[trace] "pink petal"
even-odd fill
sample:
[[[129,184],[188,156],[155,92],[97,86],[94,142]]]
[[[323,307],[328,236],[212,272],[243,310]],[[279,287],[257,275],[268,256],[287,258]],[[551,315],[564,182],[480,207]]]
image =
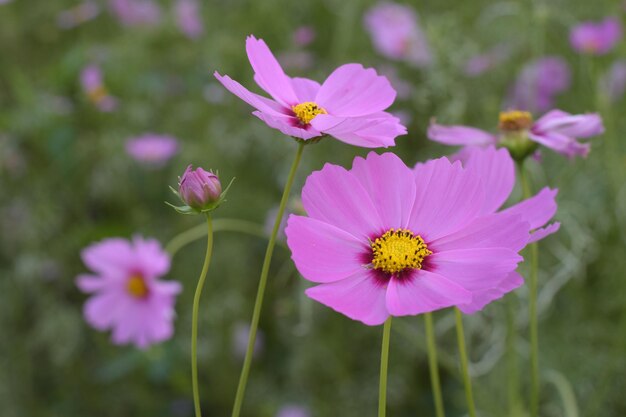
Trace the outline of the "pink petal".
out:
[[[159,241],[155,239],[145,239],[139,236],[134,236],[133,242],[137,266],[143,274],[145,278],[158,277],[166,274],[170,268],[170,256],[162,247]]]
[[[529,131],[528,137],[532,140],[568,157],[580,156],[585,157],[588,155],[590,148],[590,144],[587,143],[583,144],[576,141],[575,139],[558,132],[550,132],[538,134]]]
[[[394,153],[387,153],[380,155],[370,151],[366,159],[356,157],[351,172],[361,183],[377,208],[382,221],[388,228],[406,228],[415,201],[416,187],[412,172]]]
[[[546,237],[558,231],[560,227],[560,222],[556,222],[545,227],[536,230],[532,233],[528,243],[532,243],[541,240]]]
[[[280,65],[266,44],[262,39],[257,39],[251,35],[246,39],[246,50],[251,65],[255,72],[254,78],[258,85],[271,95],[277,101],[287,107],[298,104],[298,99],[292,86],[290,78],[285,74]]]
[[[493,248],[497,247],[510,249],[516,252],[520,251],[528,243],[530,226],[520,215],[499,213],[478,218],[467,226],[456,232],[445,236],[436,240],[429,242],[429,249],[435,252],[441,252],[460,249],[479,248]]]
[[[598,135],[604,132],[604,128],[602,119],[597,113],[574,115],[557,109],[549,112],[535,122],[531,130],[536,134],[540,134],[550,132],[556,132],[572,138],[586,138],[592,136]]]
[[[484,192],[482,184],[474,174],[463,170],[460,163],[451,164],[449,160],[444,157],[416,166],[414,172],[417,187],[416,200],[408,227],[415,233],[418,233],[428,242],[460,229],[476,218],[484,205]]]
[[[182,283],[175,281],[155,281],[151,287],[152,292],[160,296],[168,297],[172,297],[178,294],[182,291]]]
[[[389,283],[386,296],[386,305],[391,315],[396,316],[415,315],[433,311],[463,303],[469,302],[472,294],[457,284],[438,274],[423,270],[420,270],[413,273],[410,277],[406,277],[399,279],[392,277]]]
[[[76,280],[76,284],[81,291],[87,293],[92,293],[100,291],[107,288],[111,284],[111,280],[103,277],[92,275],[84,274],[80,274]]]
[[[216,71],[214,75],[219,82],[228,90],[244,101],[248,104],[261,112],[276,116],[283,116],[287,114],[291,114],[291,109],[287,108],[276,102],[251,92],[237,82],[233,80],[227,75],[223,76]]]
[[[517,214],[530,224],[531,230],[544,226],[554,215],[557,209],[557,205],[555,200],[558,190],[545,187],[538,194],[502,211],[502,213]]]
[[[298,270],[304,278],[310,281],[321,283],[333,282],[355,274],[364,268],[363,254],[371,250],[366,240],[360,241],[350,234],[336,227],[312,218],[290,215],[286,229],[287,243],[292,253],[292,258]]]
[[[395,99],[396,93],[385,76],[378,76],[375,70],[370,68],[366,69],[360,64],[347,64],[339,67],[324,81],[318,93],[315,101],[329,113],[336,116],[351,117],[363,116],[382,111],[389,107]]]
[[[119,317],[124,317],[119,314],[128,301],[128,297],[122,291],[108,291],[90,297],[86,302],[83,309],[86,321],[93,327],[99,330],[106,330],[116,325]]]
[[[258,111],[254,111],[253,114],[254,115],[263,121],[269,126],[278,130],[286,135],[306,140],[316,137],[323,135],[318,131],[310,127],[307,129],[300,127],[298,119],[292,116],[282,115],[279,116]]]
[[[291,78],[291,83],[294,91],[298,99],[299,103],[306,102],[314,102],[316,98],[318,92],[320,88],[320,84],[316,81],[304,78],[294,77],[296,78]]]
[[[128,270],[133,267],[135,262],[134,251],[129,241],[121,238],[110,238],[91,245],[81,251],[81,257],[86,266],[95,272],[116,277],[125,276]]]
[[[314,172],[308,177],[302,192],[302,203],[309,216],[340,228],[353,235],[358,239],[368,239],[384,232],[386,228],[379,217],[378,212],[367,192],[356,177],[341,167],[334,165],[326,164],[321,171]]]
[[[492,145],[485,149],[476,147],[468,148],[468,155],[463,165],[466,170],[473,173],[482,180],[485,191],[485,201],[480,214],[486,214],[493,213],[504,204],[512,191],[515,183],[515,169],[514,162],[507,150],[502,148],[497,150]]]
[[[476,146],[487,146],[496,143],[496,136],[482,130],[470,127],[457,125],[447,126],[434,123],[431,123],[427,132],[427,137],[431,140],[444,144],[449,145]]]
[[[354,320],[360,321],[367,325],[380,325],[388,318],[389,314],[385,305],[385,287],[368,271],[363,271],[345,279],[330,283],[319,285],[306,290],[306,295],[315,300]]]
[[[503,277],[517,268],[517,264],[524,259],[515,252],[506,248],[478,248],[474,249],[460,249],[434,253],[427,258],[428,265],[426,268],[430,271],[441,275],[470,291],[480,291],[495,287],[501,281]]]
[[[488,304],[503,297],[507,293],[516,289],[523,285],[524,281],[523,277],[516,272],[510,272],[496,287],[483,291],[473,293],[473,297],[470,303],[458,305],[458,307],[464,314],[472,314],[483,309]]]
[[[375,118],[358,117],[352,118],[348,118],[322,114],[317,116],[311,121],[311,125],[317,130],[330,135],[345,143],[357,146],[371,148],[395,146],[395,137],[406,134],[406,128],[400,124],[400,119],[385,113],[383,118],[379,112]]]

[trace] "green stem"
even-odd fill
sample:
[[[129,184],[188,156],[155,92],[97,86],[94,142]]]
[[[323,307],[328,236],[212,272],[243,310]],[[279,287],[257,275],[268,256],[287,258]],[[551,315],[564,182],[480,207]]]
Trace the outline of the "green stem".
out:
[[[457,308],[455,308],[456,327],[459,353],[461,362],[461,367],[464,384],[469,415],[471,417],[476,417],[475,405],[473,395],[471,379],[469,373],[469,368],[464,334],[462,312]]]
[[[227,231],[244,233],[263,238],[267,237],[266,231],[262,226],[252,222],[236,219],[223,218],[213,220],[213,232]],[[173,257],[181,249],[187,245],[205,236],[207,232],[206,228],[204,224],[199,224],[177,235],[168,242],[164,249]]]
[[[506,345],[507,355],[508,377],[508,389],[509,415],[514,416],[518,412],[519,402],[519,388],[518,384],[519,380],[519,374],[516,350],[516,333],[515,316],[516,308],[513,296],[509,295],[506,301]]]
[[[201,417],[200,399],[199,395],[197,361],[197,346],[198,324],[198,315],[200,298],[210,263],[213,244],[213,237],[212,222],[209,214],[206,215],[207,223],[207,247],[204,262],[194,296],[192,315],[192,328],[191,351],[191,360],[192,382],[194,405],[196,417]]]
[[[386,400],[387,386],[388,364],[390,336],[392,317],[390,315],[384,324],[383,331],[380,366],[379,395],[379,400],[378,417],[385,417],[386,413]]]
[[[302,154],[305,145],[304,142],[300,142],[288,176],[267,248],[260,278],[252,317],[247,348],[243,366],[240,377],[232,413],[232,417],[239,417],[246,389],[254,348],[256,337],[268,275],[277,235],[284,213],[295,176]]]
[[[429,312],[424,314],[428,353],[429,367],[434,403],[435,403],[436,417],[444,417],[445,415],[444,407],[442,398],[440,382],[439,376],[438,365],[437,349],[434,330],[432,313]]]
[[[540,384],[539,377],[539,351],[538,328],[537,300],[538,294],[538,248],[536,242],[530,245],[530,261],[531,267],[529,285],[529,326],[531,350],[530,354],[531,370],[530,412],[530,417],[537,417],[539,406],[539,388]],[[519,164],[520,178],[524,198],[529,198],[531,195],[530,185],[523,164]]]

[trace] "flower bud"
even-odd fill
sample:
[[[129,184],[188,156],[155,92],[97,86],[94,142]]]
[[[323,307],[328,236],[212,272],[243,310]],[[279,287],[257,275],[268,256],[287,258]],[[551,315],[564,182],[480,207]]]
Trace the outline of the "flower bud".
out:
[[[191,165],[189,165],[183,175],[179,182],[179,195],[183,202],[195,210],[202,211],[212,208],[215,204],[219,202],[222,192],[221,184],[218,177],[210,171],[208,172],[199,167],[193,170]]]

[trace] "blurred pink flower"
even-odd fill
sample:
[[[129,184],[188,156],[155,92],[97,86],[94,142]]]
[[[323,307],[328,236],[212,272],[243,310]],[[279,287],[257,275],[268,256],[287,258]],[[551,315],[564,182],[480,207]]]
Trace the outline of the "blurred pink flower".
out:
[[[611,102],[616,102],[623,96],[626,89],[626,60],[622,59],[614,62],[608,71],[602,77],[599,81],[599,88],[603,95]]]
[[[430,50],[425,36],[418,24],[418,16],[411,7],[389,2],[381,2],[369,9],[364,18],[365,27],[369,31],[376,49],[383,55],[391,59],[400,60],[419,67],[428,66],[432,60]]]
[[[571,81],[571,73],[568,65],[561,57],[547,56],[531,62],[524,67],[520,73],[506,100],[506,107],[535,112],[544,112],[554,107],[555,96],[565,91],[570,87]]]
[[[355,320],[371,325],[380,325],[390,316],[416,315],[452,306],[470,306],[474,295],[496,288],[512,274],[523,259],[518,253],[528,243],[530,227],[529,219],[545,207],[521,213],[494,213],[497,201],[505,201],[510,191],[505,187],[488,190],[477,173],[464,170],[458,162],[453,164],[445,157],[417,165],[412,171],[395,154],[387,153],[380,155],[371,152],[365,160],[357,156],[350,171],[336,165],[326,164],[323,169],[310,175],[302,191],[302,200],[308,217],[290,215],[286,231],[288,245],[297,268],[305,279],[320,284],[305,291],[308,296]],[[520,286],[519,281],[508,290]]]
[[[306,408],[302,406],[293,404],[289,404],[280,408],[275,417],[311,417],[310,411]]]
[[[502,215],[520,215],[529,225],[532,232],[528,243],[538,241],[555,232],[560,228],[560,223],[556,222],[546,226],[557,210],[557,205],[555,199],[558,190],[546,187],[534,196],[503,210],[499,211],[509,196],[515,184],[515,163],[506,149],[496,149],[492,145],[484,149],[475,147],[467,149],[462,160],[465,170],[474,174],[481,179],[484,188],[489,191],[485,196],[484,204],[481,210],[481,215],[486,216],[493,215],[498,212]],[[480,310],[489,303],[500,298],[508,292],[522,285],[524,279],[516,272],[511,272],[490,288],[473,293],[472,301],[459,307],[465,314],[470,314]]]
[[[100,12],[100,8],[96,2],[92,0],[87,0],[80,4],[64,11],[60,12],[57,16],[57,25],[64,29],[70,29],[95,18]]]
[[[153,167],[160,167],[164,165],[178,152],[179,145],[177,140],[174,137],[149,133],[146,134],[127,140],[126,145],[126,153],[137,161],[143,164]]]
[[[117,106],[118,102],[116,98],[110,95],[104,84],[102,72],[99,66],[92,64],[84,68],[81,73],[80,79],[82,88],[91,102],[101,111],[106,112],[113,111]]]
[[[82,251],[81,256],[84,263],[95,274],[82,274],[77,277],[77,285],[83,292],[92,294],[85,304],[84,313],[86,321],[94,328],[101,331],[112,330],[112,340],[114,344],[133,344],[142,349],[154,344],[171,338],[173,331],[174,307],[176,295],[182,290],[179,282],[159,280],[170,270],[170,259],[157,240],[134,237],[132,241],[120,238],[112,238],[90,245]]]
[[[294,44],[299,47],[304,47],[308,45],[314,41],[316,37],[316,33],[315,29],[311,26],[300,26],[293,32],[292,39]]]
[[[474,146],[483,147],[501,144],[505,141],[507,133],[522,134],[531,141],[545,146],[568,157],[581,156],[586,157],[590,149],[590,144],[576,141],[580,138],[587,138],[604,133],[604,127],[601,117],[596,113],[573,115],[557,109],[547,113],[533,123],[531,113],[516,111],[502,112],[500,116],[500,126],[501,134],[497,135],[472,127],[455,125],[451,126],[442,125],[432,122],[427,133],[428,139],[447,145]]]
[[[222,76],[216,71],[215,76],[229,91],[256,109],[253,114],[270,126],[289,136],[305,140],[325,135],[329,135],[343,142],[357,146],[373,148],[393,146],[397,136],[406,134],[406,128],[400,124],[398,119],[384,110],[392,104],[397,95],[386,78],[378,75],[375,70],[363,68],[360,64],[346,64],[336,69],[325,81],[322,85],[310,79],[288,77],[263,40],[258,40],[251,35],[246,42],[246,48],[249,60],[255,72],[254,80],[264,90],[270,94],[273,100],[254,94],[228,76]]]
[[[196,39],[203,35],[204,29],[200,8],[197,0],[177,0],[175,7],[176,20],[179,28],[185,35],[191,39]]]
[[[129,26],[149,26],[159,24],[161,17],[161,11],[158,5],[151,0],[109,0],[109,4],[111,9],[120,22],[124,25]]]
[[[465,63],[464,72],[468,77],[475,77],[483,74],[491,70],[505,61],[510,57],[510,46],[505,44],[499,44],[482,54],[475,55]]]
[[[594,55],[604,55],[611,51],[622,38],[622,26],[619,18],[615,17],[608,17],[599,22],[593,22],[589,21],[581,23],[573,28],[570,33],[570,42],[573,48],[579,52]]]

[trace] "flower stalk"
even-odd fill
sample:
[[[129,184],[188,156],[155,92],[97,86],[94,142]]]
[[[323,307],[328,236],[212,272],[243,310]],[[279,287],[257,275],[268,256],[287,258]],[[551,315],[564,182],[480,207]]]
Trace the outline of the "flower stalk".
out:
[[[300,142],[287,179],[274,224],[267,247],[260,277],[250,328],[249,338],[243,365],[233,406],[232,417],[238,417],[240,414],[246,388],[251,365],[258,326],[272,257],[277,238],[278,231],[283,217],[298,166],[300,162],[305,144],[304,142]]]
[[[458,347],[460,358],[462,375],[464,383],[466,397],[468,409],[468,413],[470,417],[476,417],[475,405],[473,395],[471,378],[469,374],[469,368],[464,332],[462,314],[458,308],[455,308],[456,329],[458,342]]]
[[[427,343],[428,356],[431,385],[435,407],[436,417],[445,417],[444,407],[442,397],[438,368],[438,359],[432,313],[429,312],[424,314]]]
[[[387,386],[388,364],[390,336],[392,317],[391,315],[384,323],[383,332],[380,366],[379,395],[378,417],[385,417],[386,413],[386,400]]]

